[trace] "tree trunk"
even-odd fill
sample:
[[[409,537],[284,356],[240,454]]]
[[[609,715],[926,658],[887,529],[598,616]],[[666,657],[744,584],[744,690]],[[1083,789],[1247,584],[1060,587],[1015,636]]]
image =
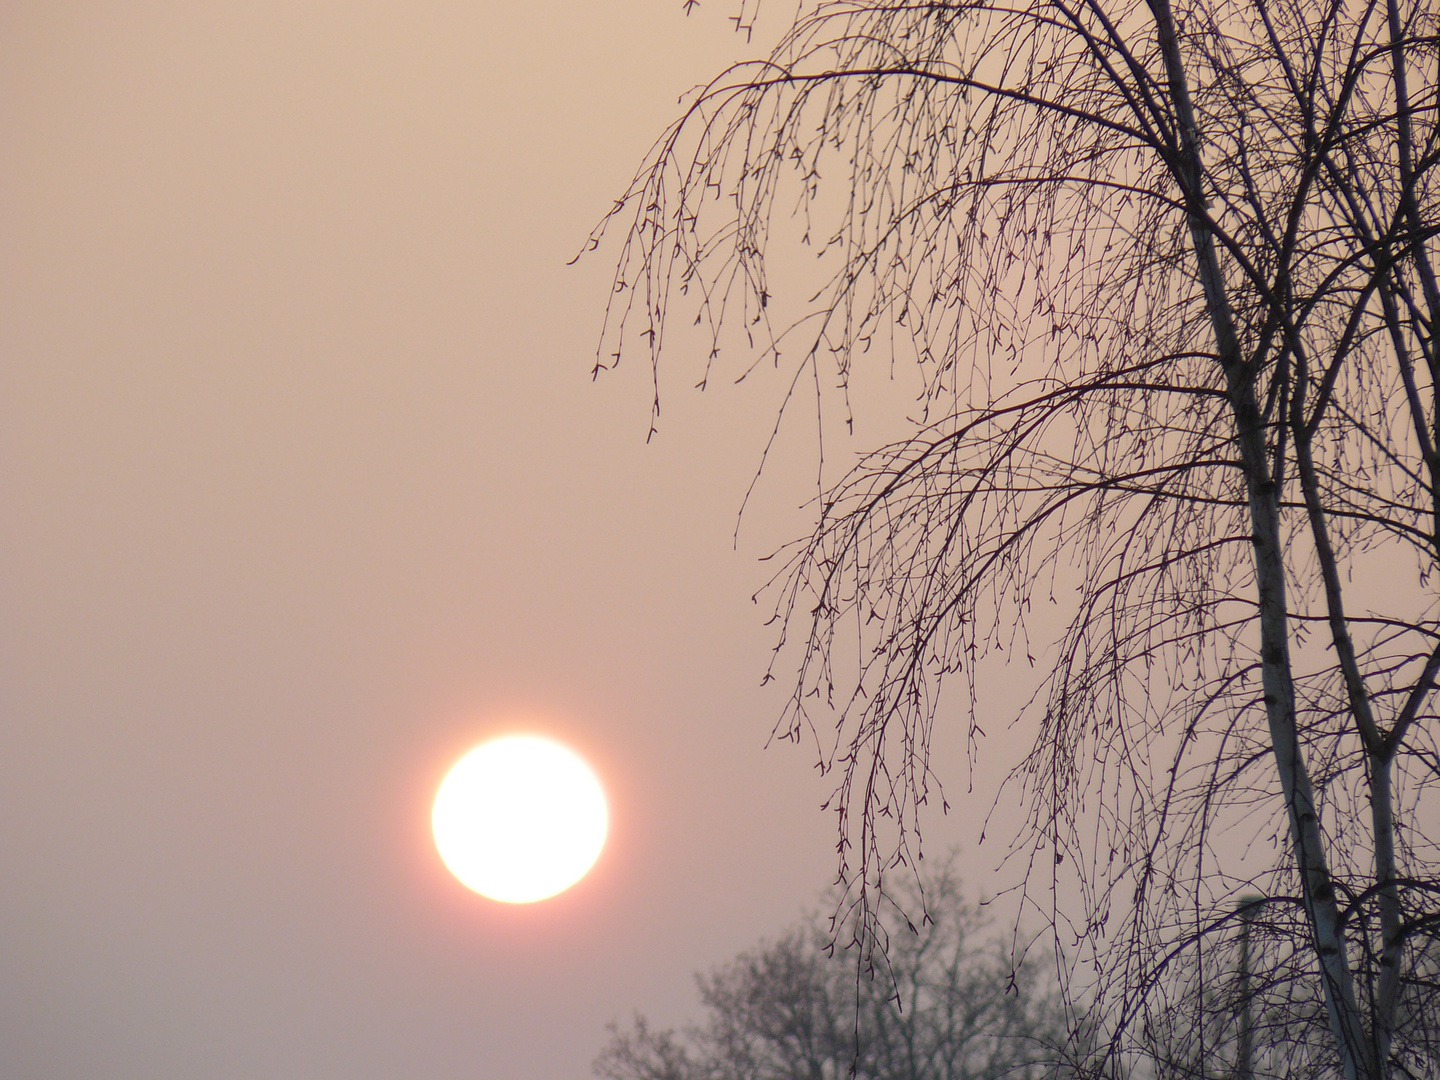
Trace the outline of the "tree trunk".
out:
[[[1150,0],[1177,124],[1174,171],[1185,198],[1194,254],[1236,427],[1250,517],[1260,618],[1262,682],[1272,750],[1283,791],[1305,908],[1322,977],[1328,1018],[1346,1080],[1379,1080],[1357,1005],[1338,904],[1326,859],[1312,787],[1298,739],[1294,690],[1288,646],[1288,613],[1279,520],[1279,493],[1269,468],[1262,415],[1256,398],[1254,373],[1244,361],[1205,207],[1200,141],[1168,0]]]

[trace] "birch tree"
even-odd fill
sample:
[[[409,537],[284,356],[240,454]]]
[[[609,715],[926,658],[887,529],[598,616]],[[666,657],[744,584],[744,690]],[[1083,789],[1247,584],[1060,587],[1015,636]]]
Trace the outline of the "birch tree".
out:
[[[779,734],[815,734],[834,781],[840,865],[862,936],[895,869],[919,857],[918,809],[939,791],[928,761],[934,725],[964,725],[974,753],[1008,720],[1030,749],[1010,779],[1028,810],[1019,850],[1030,891],[1051,888],[1056,947],[1076,1002],[1109,1024],[1115,1068],[1146,1024],[1202,1004],[1167,980],[1187,951],[1199,954],[1234,933],[1238,897],[1259,896],[1268,926],[1291,943],[1275,980],[1256,971],[1253,986],[1303,986],[1323,1018],[1325,1069],[1359,1080],[1440,1070],[1431,1046],[1406,1034],[1405,1003],[1426,990],[1423,963],[1440,928],[1440,767],[1434,688],[1440,665],[1440,486],[1435,232],[1440,225],[1437,10],[1426,0],[824,0],[806,3],[769,56],[730,68],[689,96],[591,242],[613,239],[618,269],[598,367],[635,355],[654,365],[694,364],[703,379],[772,365],[784,374],[782,418],[812,399],[832,431],[865,364],[919,373],[914,429],[822,481],[811,535],[782,552],[770,593],[780,633],[772,675],[790,681]],[[1001,658],[1036,677],[1034,697],[1012,717],[981,716],[976,681]],[[820,289],[790,296],[777,260],[809,245]],[[709,351],[689,358],[666,346],[675,319],[699,324]]]

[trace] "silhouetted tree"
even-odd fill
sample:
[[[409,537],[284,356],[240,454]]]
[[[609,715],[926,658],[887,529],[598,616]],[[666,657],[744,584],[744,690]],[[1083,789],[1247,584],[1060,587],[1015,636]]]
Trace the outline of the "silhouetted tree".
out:
[[[1433,691],[1440,666],[1439,293],[1431,248],[1440,222],[1437,9],[1427,0],[807,0],[768,59],[734,67],[689,97],[603,225],[621,230],[617,278],[599,366],[637,349],[658,365],[677,303],[709,336],[702,377],[768,363],[786,371],[784,414],[813,387],[823,426],[836,418],[860,364],[915,363],[923,384],[913,431],[823,485],[812,536],[784,553],[774,588],[780,658],[797,673],[780,733],[833,730],[841,873],[864,937],[892,866],[916,859],[917,808],[931,795],[928,742],[938,718],[980,734],[973,682],[997,652],[1038,666],[1037,692],[1015,720],[1033,748],[1011,779],[1026,796],[1030,881],[1054,889],[1057,939],[1074,991],[1111,1025],[1118,1054],[1134,1019],[1161,1000],[1176,950],[1200,950],[1232,924],[1235,898],[1258,892],[1289,943],[1286,964],[1324,1011],[1329,1069],[1374,1080],[1412,1059],[1401,1018],[1440,918],[1440,759]],[[791,242],[812,244],[823,283],[811,301],[780,296],[772,259]]]
[[[1169,977],[1159,982],[1136,1022],[1130,1044],[1141,1071],[1160,1080],[1205,1080],[1212,1077],[1232,1077],[1236,1080],[1303,1080],[1334,1075],[1334,1056],[1324,998],[1293,904],[1272,905],[1253,900],[1240,904],[1236,920],[1220,932],[1211,932],[1206,948],[1187,949],[1175,954]],[[1393,1066],[1399,1076],[1432,1077],[1440,1073],[1440,944],[1428,935],[1412,954],[1395,1013]]]
[[[1065,1029],[1054,993],[1044,990],[1030,964],[1013,969],[1001,941],[981,936],[986,922],[975,908],[964,904],[953,877],[943,873],[932,885],[928,899],[929,921],[898,931],[889,942],[887,969],[859,969],[852,958],[829,948],[829,933],[816,920],[798,926],[776,941],[762,945],[697,980],[707,1020],[680,1033],[653,1030],[642,1016],[625,1032],[612,1025],[612,1040],[594,1064],[597,1073],[608,1080],[840,1080],[852,1074],[860,1080],[1030,1080],[1054,1074]]]

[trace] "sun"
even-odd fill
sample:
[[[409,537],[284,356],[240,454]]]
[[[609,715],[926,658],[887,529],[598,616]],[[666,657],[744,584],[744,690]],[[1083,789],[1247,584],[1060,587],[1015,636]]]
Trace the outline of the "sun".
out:
[[[608,812],[603,790],[589,766],[571,750],[552,740],[534,735],[513,735],[486,742],[465,755],[452,768],[437,791],[432,812],[432,827],[437,849],[447,868],[467,887],[493,900],[518,904],[539,901],[564,891],[584,876],[598,858],[608,831]]]

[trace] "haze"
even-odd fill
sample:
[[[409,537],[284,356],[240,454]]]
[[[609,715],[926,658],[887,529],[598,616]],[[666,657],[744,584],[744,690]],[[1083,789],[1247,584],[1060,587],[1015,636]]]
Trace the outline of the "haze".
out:
[[[761,510],[733,551],[733,521],[771,419],[771,399],[723,385],[700,398],[678,377],[657,439],[646,447],[650,373],[635,364],[592,383],[588,372],[608,286],[608,256],[565,267],[688,88],[742,50],[718,4],[686,20],[678,0],[404,2],[45,3],[0,6],[0,604],[0,956],[0,1072],[13,1080],[455,1077],[513,1080],[583,1079],[611,1018],[684,1019],[693,1000],[690,976],[789,923],[833,876],[831,823],[809,749],[762,748],[780,701],[757,688],[770,640],[749,597],[767,576],[753,557],[792,532],[790,520]],[[558,899],[522,909],[485,902],[448,877],[428,840],[429,801],[448,764],[487,735],[525,725],[568,741],[601,772],[613,809],[609,846],[590,876]]]

